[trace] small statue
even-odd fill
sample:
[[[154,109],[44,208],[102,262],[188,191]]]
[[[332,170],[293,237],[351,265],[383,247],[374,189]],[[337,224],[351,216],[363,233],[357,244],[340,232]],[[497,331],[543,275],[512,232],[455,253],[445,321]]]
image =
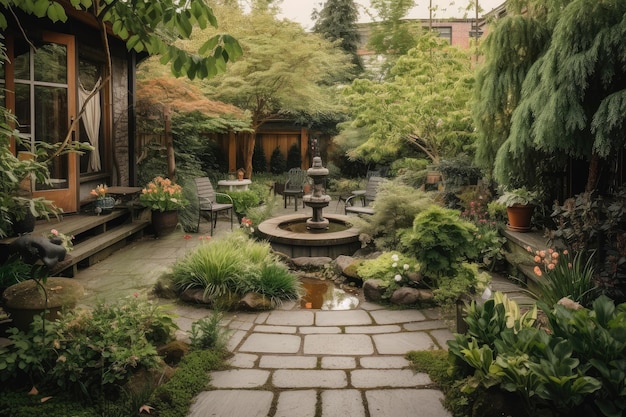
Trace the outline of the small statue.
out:
[[[24,262],[33,265],[40,259],[47,268],[51,269],[59,262],[64,260],[66,255],[66,251],[65,247],[61,245],[59,241],[53,242],[47,238],[40,236],[22,235],[11,243],[9,247],[10,252],[19,254]]]

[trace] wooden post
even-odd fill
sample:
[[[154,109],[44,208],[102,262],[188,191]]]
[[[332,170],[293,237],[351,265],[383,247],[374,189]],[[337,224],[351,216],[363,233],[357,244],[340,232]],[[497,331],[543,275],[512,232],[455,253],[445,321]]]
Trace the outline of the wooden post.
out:
[[[307,127],[301,127],[300,142],[301,159],[302,163],[301,165],[301,169],[306,170],[312,165],[309,159],[309,145],[308,147],[309,139],[309,132]]]
[[[231,129],[229,129],[228,138],[228,169],[229,173],[235,172],[237,170],[236,161],[236,154],[237,148],[236,137],[235,132]]]
[[[175,157],[173,141],[171,130],[171,111],[170,107],[166,105],[163,109],[165,125],[164,128],[166,151],[167,158],[168,176],[170,180],[175,181],[176,172],[175,161]]]

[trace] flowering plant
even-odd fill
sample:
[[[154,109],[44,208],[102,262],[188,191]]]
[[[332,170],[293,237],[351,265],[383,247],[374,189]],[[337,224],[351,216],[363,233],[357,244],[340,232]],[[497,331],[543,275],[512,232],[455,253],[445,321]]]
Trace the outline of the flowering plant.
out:
[[[572,257],[568,250],[558,251],[551,248],[544,250],[534,250],[529,246],[525,249],[534,256],[535,265],[533,272],[539,278],[537,283],[539,299],[551,306],[558,303],[562,298],[566,297],[585,306],[589,304],[594,298],[596,287],[594,277],[593,256],[586,257],[581,251]]]
[[[49,240],[53,243],[63,246],[69,253],[73,248],[73,244],[74,236],[72,235],[68,236],[68,235],[62,233],[55,229],[51,229],[47,236]]]
[[[142,194],[140,196],[140,200],[143,205],[152,209],[153,210],[164,211],[177,210],[184,207],[187,203],[187,201],[183,196],[183,191],[181,185],[175,184],[169,179],[157,176],[142,190]]]
[[[99,184],[98,186],[90,191],[90,195],[94,196],[98,199],[103,199],[107,197],[108,187],[106,184]]]
[[[247,235],[251,235],[253,234],[255,230],[252,226],[253,224],[252,220],[248,219],[247,217],[243,217],[241,221],[241,227]]]

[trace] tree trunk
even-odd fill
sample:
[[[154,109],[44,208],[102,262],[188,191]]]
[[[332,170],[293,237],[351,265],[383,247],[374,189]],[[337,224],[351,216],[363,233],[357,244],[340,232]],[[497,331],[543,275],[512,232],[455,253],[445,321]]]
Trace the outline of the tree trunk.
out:
[[[594,152],[591,158],[588,171],[588,178],[587,183],[585,189],[586,192],[590,192],[596,189],[598,182],[599,178],[599,174],[600,156]]]
[[[171,114],[169,106],[164,106],[164,114],[165,124],[164,128],[166,147],[167,160],[168,174],[169,179],[175,182],[176,178],[175,157],[173,141],[171,129]]]
[[[251,180],[253,169],[252,162],[255,146],[256,130],[253,132],[249,132],[245,134],[244,143],[244,164],[247,178]]]

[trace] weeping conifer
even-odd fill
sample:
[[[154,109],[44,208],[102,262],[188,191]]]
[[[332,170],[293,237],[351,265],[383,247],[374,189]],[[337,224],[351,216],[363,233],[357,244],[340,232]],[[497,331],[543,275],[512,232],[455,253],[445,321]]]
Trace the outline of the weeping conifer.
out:
[[[523,168],[537,166],[536,159],[529,163],[527,155],[537,152],[543,157],[550,158],[568,156],[588,159],[590,168],[587,179],[587,190],[602,189],[603,185],[598,183],[598,171],[624,146],[626,139],[623,130],[626,113],[626,45],[623,41],[626,34],[626,3],[622,0],[531,0],[528,14],[519,18],[529,20],[538,18],[530,13],[537,10],[545,13],[537,23],[543,23],[549,34],[544,52],[537,55],[523,77],[522,87],[511,90],[504,89],[495,93],[499,99],[492,104],[497,112],[492,116],[483,117],[487,121],[478,123],[485,137],[500,139],[506,135],[506,121],[510,119],[510,132],[501,146],[492,141],[482,140],[479,146],[482,155],[487,156],[497,147],[494,175],[502,183],[511,183],[511,169],[521,170],[513,173],[522,177],[530,175]],[[501,82],[502,72],[485,73],[478,96],[485,101],[489,96],[489,89]],[[509,49],[494,48],[488,57],[489,61],[503,65],[511,72],[513,67],[507,66]],[[533,43],[521,43],[518,48],[518,56],[530,56]],[[478,115],[483,115],[490,110],[485,107]],[[519,103],[514,103],[515,96],[519,93]],[[510,98],[510,106],[501,106]],[[507,110],[512,115],[506,119]]]

